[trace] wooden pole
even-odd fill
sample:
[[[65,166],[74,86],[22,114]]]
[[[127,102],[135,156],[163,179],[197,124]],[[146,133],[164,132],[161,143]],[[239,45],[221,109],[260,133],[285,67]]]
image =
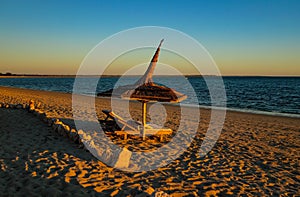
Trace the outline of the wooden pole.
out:
[[[147,108],[146,103],[147,103],[146,101],[142,101],[142,122],[143,126],[142,131],[142,137],[144,141],[145,139],[145,130],[146,122],[147,112]]]

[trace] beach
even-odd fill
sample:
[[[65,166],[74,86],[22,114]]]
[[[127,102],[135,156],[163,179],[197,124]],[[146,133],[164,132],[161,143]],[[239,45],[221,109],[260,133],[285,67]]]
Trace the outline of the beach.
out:
[[[300,122],[298,118],[265,115],[227,111],[225,120],[221,134],[212,150],[202,158],[199,154],[199,150],[209,124],[211,112],[209,109],[200,109],[200,121],[196,122],[191,116],[179,129],[180,115],[179,107],[168,105],[164,106],[167,112],[166,126],[177,132],[181,129],[186,130],[198,128],[196,134],[187,150],[179,157],[174,159],[171,163],[154,170],[145,172],[125,172],[102,163],[80,144],[74,142],[66,137],[60,135],[50,126],[25,109],[16,109],[8,104],[14,105],[21,104],[25,106],[31,99],[35,102],[37,108],[46,113],[49,118],[58,119],[76,130],[73,117],[74,112],[83,120],[89,121],[93,111],[78,108],[72,111],[72,94],[4,87],[0,87],[0,102],[3,106],[0,110],[0,147],[0,162],[1,166],[0,177],[0,191],[2,195],[7,195],[54,196],[149,196],[162,192],[172,196],[235,196],[240,195],[257,196],[261,195],[274,196],[282,195],[287,196],[296,195],[300,193],[299,159],[300,155]],[[155,138],[150,137],[145,142],[133,137],[126,141],[119,136],[109,135],[110,139],[116,144],[134,151],[150,151],[154,150],[170,141],[175,136],[167,136],[166,142],[160,142]],[[109,99],[96,98],[95,105],[97,116],[100,121],[105,119],[105,115],[101,111],[105,109],[111,109]],[[134,102],[130,105],[133,117],[140,118],[140,103]],[[161,119],[160,114],[153,118]],[[191,112],[196,109],[186,109]],[[150,161],[145,160],[145,165]]]

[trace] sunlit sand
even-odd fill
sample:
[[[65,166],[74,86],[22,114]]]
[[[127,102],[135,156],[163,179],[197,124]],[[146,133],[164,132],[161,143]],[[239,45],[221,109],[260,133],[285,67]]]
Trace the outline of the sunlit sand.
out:
[[[32,113],[28,113],[25,109],[11,109],[8,104],[28,104],[31,99],[40,104],[38,108],[50,117],[58,119],[73,128],[74,124],[72,115],[71,94],[0,87],[0,103],[5,105],[0,110],[1,141],[0,158],[0,191],[2,195],[17,194],[25,194],[29,196],[40,195],[55,195],[72,196],[76,195],[125,196],[145,196],[157,193],[161,191],[174,196],[194,195],[192,196],[229,195],[288,195],[299,193],[299,157],[300,153],[299,142],[300,121],[296,118],[279,117],[232,112],[227,112],[226,119],[221,135],[213,149],[205,157],[200,157],[198,152],[210,120],[210,111],[206,109],[201,109],[201,118],[197,134],[190,147],[178,158],[169,164],[156,170],[145,172],[124,172],[110,167],[99,161],[81,145],[74,142],[66,136],[61,136],[45,123]],[[138,138],[130,138],[126,141],[108,131],[107,134],[114,143],[135,151],[149,151],[154,150],[172,139],[172,134],[163,143],[154,137],[150,137],[143,141]],[[165,106],[167,111],[171,115],[166,118],[167,126],[176,132],[179,119],[178,107],[172,106]],[[100,111],[110,108],[109,99],[96,98],[97,115],[101,121],[106,116]],[[139,119],[141,107],[139,103],[133,103],[131,109],[137,112],[136,118]],[[83,117],[88,119],[90,111],[81,111]],[[198,124],[191,121],[188,125],[193,127]]]

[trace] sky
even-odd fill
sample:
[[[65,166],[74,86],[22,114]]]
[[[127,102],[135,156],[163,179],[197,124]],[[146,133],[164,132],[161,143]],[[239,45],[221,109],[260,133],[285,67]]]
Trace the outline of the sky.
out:
[[[1,0],[0,13],[0,73],[10,72],[21,74],[76,74],[81,63],[87,54],[101,41],[114,34],[127,29],[142,26],[159,26],[171,28],[181,31],[192,37],[204,46],[216,63],[222,75],[285,75],[300,76],[300,1],[294,0],[228,0],[196,1],[192,0],[182,1],[175,0],[171,1],[146,0],[116,1],[81,1],[77,0],[63,1],[54,0],[50,1],[30,0],[25,1],[9,0]],[[116,74],[117,66],[121,67],[122,61],[118,61],[116,68],[110,74]]]

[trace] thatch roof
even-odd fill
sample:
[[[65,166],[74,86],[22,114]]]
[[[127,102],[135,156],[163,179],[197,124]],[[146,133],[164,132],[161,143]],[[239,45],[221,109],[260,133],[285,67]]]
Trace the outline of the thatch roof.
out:
[[[163,41],[162,39],[154,55],[146,72],[135,84],[123,86],[100,93],[97,94],[97,96],[113,97],[117,97],[125,99],[136,100],[148,101],[169,102],[179,102],[187,98],[187,96],[172,89],[167,87],[155,84],[152,79],[152,76],[158,60],[160,49]]]

